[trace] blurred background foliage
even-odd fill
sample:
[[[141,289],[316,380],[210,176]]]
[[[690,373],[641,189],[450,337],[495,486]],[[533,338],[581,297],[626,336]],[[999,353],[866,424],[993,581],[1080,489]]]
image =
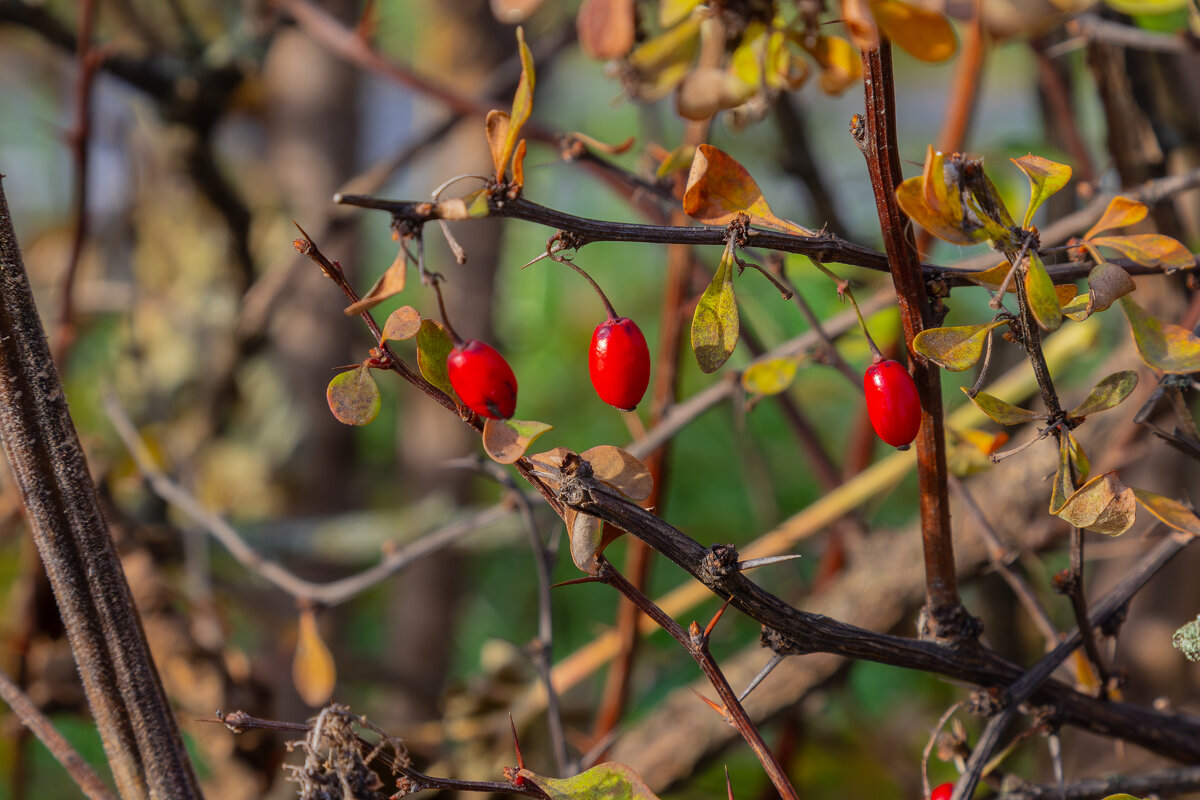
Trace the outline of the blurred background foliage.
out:
[[[227,517],[259,551],[313,580],[330,580],[370,565],[385,551],[500,498],[498,486],[442,463],[480,452],[477,440],[411,388],[383,374],[383,413],[365,429],[344,429],[324,408],[323,390],[335,367],[362,361],[371,342],[360,321],[343,316],[338,291],[291,249],[296,219],[364,290],[396,255],[384,215],[335,208],[330,196],[396,155],[449,112],[436,99],[340,63],[266,3],[98,0],[95,39],[107,53],[143,58],[178,76],[174,91],[187,100],[189,75],[224,63],[239,74],[202,131],[104,69],[95,80],[89,148],[88,228],[75,289],[77,333],[63,372],[68,398],[124,555],[151,642],[211,797],[287,797],[279,738],[190,722],[222,708],[293,721],[310,714],[289,680],[298,617],[295,602],[247,570],[149,491],[102,407],[102,395],[114,392],[162,464],[202,505]],[[338,668],[336,698],[408,742],[427,772],[493,780],[512,753],[491,727],[465,733],[480,710],[503,709],[536,676],[522,649],[536,633],[536,578],[526,535],[511,516],[318,617]],[[603,309],[583,280],[550,261],[519,269],[544,249],[551,231],[524,222],[456,224],[470,260],[463,268],[430,236],[429,267],[444,274],[458,331],[494,342],[509,358],[521,386],[517,417],[554,423],[539,449],[628,443],[631,434],[620,414],[597,399],[586,380],[586,345]],[[69,210],[76,171],[66,135],[75,123],[76,60],[31,26],[15,22],[21,1],[0,2],[0,168],[39,303],[53,341],[74,226]],[[809,798],[919,796],[919,757],[936,719],[959,692],[929,676],[860,663],[766,727],[768,740],[787,747],[796,785]],[[821,496],[821,490],[776,404],[762,401],[749,413],[719,405],[675,437],[661,514],[699,541],[744,544]],[[1052,62],[1071,88],[1071,113],[1106,186],[1114,187],[1102,104],[1083,47],[1063,47],[1062,15],[1014,2],[1025,23],[989,42],[968,140],[1013,208],[1023,207],[1027,182],[1006,158],[1030,152],[1070,162],[1047,121],[1033,48],[1060,47]],[[807,142],[788,141],[771,118],[740,129],[717,117],[710,140],[746,165],[779,216],[821,228],[811,192],[782,167],[791,147],[807,147],[836,205],[836,232],[861,245],[881,246],[870,186],[846,122],[863,104],[857,86],[831,97],[810,85],[787,96]],[[50,599],[22,525],[15,489],[5,475],[0,484],[0,612],[4,664],[93,764],[103,760]],[[382,54],[470,97],[513,68],[514,34],[479,1],[382,0],[374,4],[371,40]],[[639,174],[653,170],[646,146],[675,147],[683,131],[669,98],[645,106],[623,101],[619,83],[571,43],[540,63],[534,119],[548,128],[636,146],[611,160]],[[666,250],[652,245],[596,243],[577,256],[623,314],[638,319],[655,353]],[[530,143],[526,197],[589,218],[644,221],[636,207],[550,146]],[[915,175],[929,142],[937,142],[956,61],[930,64],[896,56],[901,154]],[[488,171],[481,120],[467,117],[372,189],[387,198],[422,198],[450,175]],[[839,464],[863,422],[858,394],[829,367],[806,362],[791,392]],[[0,743],[0,797],[62,797],[74,790],[46,753],[7,717]],[[555,590],[555,656],[571,653],[614,624],[615,595],[601,586]],[[637,659],[627,726],[695,676],[694,666],[659,633]],[[760,275],[738,277],[738,296],[748,332],[767,349],[807,329],[801,318]],[[1028,662],[1040,648],[991,575],[968,587],[968,607],[1007,630],[1010,656]],[[679,797],[724,796],[722,766],[728,763],[740,796],[753,797],[766,784],[758,764],[739,743],[676,792]],[[799,604],[812,587],[827,539],[823,534],[800,544],[804,559],[762,573],[761,582]],[[867,529],[902,527],[916,516],[915,480],[910,478],[862,509]],[[605,674],[601,668],[563,699],[573,746],[584,749]],[[788,272],[822,320],[843,310],[830,283],[798,257],[788,258]],[[524,23],[533,48],[571,32],[577,3],[549,1]],[[1074,362],[1066,385],[1075,385],[1127,336],[1119,319],[1109,319],[1097,345]],[[758,627],[734,614],[717,628],[718,658],[754,645]],[[1061,556],[1022,560],[1062,626],[1069,627],[1069,608],[1046,588]],[[433,294],[414,279],[402,294],[376,309],[377,319],[403,303],[435,317]],[[965,290],[954,293],[946,325],[979,320],[987,296]],[[526,753],[537,772],[553,772],[540,722],[530,726]],[[685,349],[679,381],[684,398],[710,384]],[[1009,766],[1022,775],[1046,774],[1044,750],[1030,745]],[[897,341],[899,316],[891,309],[869,321],[881,347]],[[42,2],[37,11],[73,32],[79,5]],[[654,597],[684,580],[670,564],[656,564],[649,583]],[[839,349],[857,369],[870,362],[863,337],[850,333]],[[1180,30],[1186,9],[1134,20],[1153,30]],[[358,3],[330,0],[321,5],[352,27],[363,11]],[[887,277],[842,267],[864,298]],[[936,242],[926,259],[948,263],[973,251]],[[959,376],[945,376],[947,404],[962,401]],[[931,781],[953,778],[954,767],[933,759]],[[569,559],[559,559],[556,581],[578,576]],[[696,253],[711,273],[720,254]],[[743,342],[729,368],[752,358]],[[694,612],[704,620],[718,605],[712,599]],[[1187,683],[1184,666],[1163,668]],[[620,565],[624,542],[609,552]]]

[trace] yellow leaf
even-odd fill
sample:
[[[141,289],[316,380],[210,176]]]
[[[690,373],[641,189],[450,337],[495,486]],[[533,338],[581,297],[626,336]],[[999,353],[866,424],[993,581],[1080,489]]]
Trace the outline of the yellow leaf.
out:
[[[978,392],[973,398],[968,392],[967,387],[960,387],[968,397],[984,414],[997,423],[1004,425],[1017,425],[1031,421],[1045,418],[1046,414],[1031,411],[1015,406],[986,393]]]
[[[1135,224],[1147,216],[1148,208],[1145,204],[1124,196],[1116,196],[1111,201],[1099,220],[1084,234],[1083,239],[1089,239],[1099,232],[1119,227],[1124,227]]]
[[[1169,273],[1177,269],[1187,269],[1195,266],[1195,256],[1177,240],[1161,234],[1134,234],[1132,235],[1096,237],[1090,240],[1094,245],[1114,249],[1132,261],[1143,266],[1162,267]]]
[[[659,0],[659,24],[661,28],[668,29],[685,19],[703,0]]]
[[[874,0],[870,5],[878,26],[891,41],[914,57],[927,62],[943,61],[953,56],[957,49],[957,38],[952,26],[944,15],[918,7],[910,3],[896,0]]]
[[[292,677],[297,693],[306,704],[314,707],[324,705],[332,696],[336,682],[336,669],[333,657],[320,636],[313,610],[306,609],[301,612],[299,619],[297,645],[293,663]]]
[[[1070,446],[1070,458],[1075,468],[1077,478],[1082,481],[1088,480],[1090,473],[1090,461],[1085,451],[1075,437],[1069,431],[1066,435]]]
[[[956,220],[934,210],[927,202],[926,183],[924,176],[916,176],[904,180],[896,190],[897,200],[903,211],[916,223],[937,237],[954,244],[965,245],[975,244],[986,239],[986,234],[980,229],[969,235],[961,229],[961,217]]]
[[[690,169],[694,157],[695,147],[691,145],[681,145],[669,152],[660,164],[656,171],[656,177],[661,178],[678,172],[682,172]]]
[[[836,36],[820,36],[809,52],[821,69],[820,87],[827,94],[834,95],[839,94],[862,78],[862,68],[860,54],[846,39]]]
[[[1167,373],[1178,374],[1189,374],[1200,370],[1200,340],[1189,330],[1178,325],[1163,322],[1145,312],[1129,295],[1120,298],[1120,302],[1129,322],[1141,358],[1147,365]]]
[[[1070,180],[1072,173],[1071,166],[1057,163],[1033,154],[1028,154],[1020,158],[1010,158],[1012,162],[1026,174],[1030,182],[1030,199],[1022,226],[1028,229],[1036,211],[1044,201],[1062,188]]]
[[[1113,470],[1090,479],[1067,499],[1055,515],[1076,527],[1114,536],[1125,532],[1133,525],[1136,513],[1136,502],[1133,490],[1123,484]]]
[[[630,80],[633,93],[637,98],[649,101],[657,100],[672,90],[688,73],[699,46],[701,20],[700,15],[691,15],[675,26],[637,46],[625,60],[631,72]]]
[[[706,373],[714,372],[726,362],[735,348],[739,335],[739,316],[733,286],[733,262],[731,248],[727,247],[715,275],[696,306],[691,327],[691,344],[701,370]]]
[[[794,380],[798,366],[795,358],[779,358],[753,364],[744,371],[741,377],[742,386],[748,392],[758,395],[774,395],[786,390]]]
[[[532,113],[534,88],[536,80],[532,55],[525,41],[523,27],[518,26],[517,31],[518,49],[522,66],[521,76],[514,97],[510,119],[500,154],[500,167],[497,172],[497,180],[503,179],[503,169],[514,151],[522,128]]]
[[[966,275],[965,277],[978,285],[984,286],[997,291],[1007,277],[1012,268],[1006,259],[995,266],[988,269]],[[1006,292],[1012,293],[1016,292],[1015,285],[1010,280]]]
[[[1052,281],[1039,256],[1031,251],[1025,261],[1026,270],[1024,278],[1026,294],[1030,309],[1040,328],[1049,331],[1057,330],[1061,324],[1060,303]]]
[[[1200,536],[1200,518],[1189,508],[1176,500],[1144,490],[1133,488],[1135,499],[1154,516],[1167,525],[1182,532]]]
[[[913,348],[919,353],[950,371],[964,371],[974,365],[981,356],[989,331],[1008,323],[1004,320],[977,325],[931,328],[921,332],[913,339]]]
[[[529,446],[543,434],[553,429],[552,425],[536,421],[526,421],[510,419],[504,420],[486,417],[482,434],[483,445],[487,455],[495,461],[502,464],[513,464],[525,454]]]

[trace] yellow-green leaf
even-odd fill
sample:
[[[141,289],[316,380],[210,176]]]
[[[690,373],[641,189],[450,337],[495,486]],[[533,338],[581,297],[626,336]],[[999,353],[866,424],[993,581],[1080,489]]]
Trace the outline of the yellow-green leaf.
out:
[[[651,101],[661,98],[674,88],[688,73],[699,46],[701,15],[689,15],[682,22],[637,46],[627,57],[626,62],[630,69],[633,93],[640,99]]]
[[[684,20],[703,0],[659,0],[659,23],[661,28],[667,29]]]
[[[742,386],[747,392],[758,395],[773,395],[784,391],[793,383],[798,367],[797,361],[793,358],[778,358],[753,364],[744,371],[741,377]]]
[[[447,366],[447,359],[453,347],[453,343],[441,323],[431,319],[423,319],[417,335],[417,352],[418,368],[425,379],[453,398],[454,392],[448,377]]]
[[[1177,530],[1200,537],[1200,520],[1194,512],[1183,504],[1173,499],[1145,490],[1134,488],[1133,492],[1136,500],[1154,516],[1167,525]]]
[[[746,213],[754,223],[802,235],[813,235],[809,229],[780,219],[774,215],[753,178],[740,163],[719,149],[708,144],[701,144],[696,149],[682,202],[685,213],[708,225],[724,225],[732,222],[739,213]]]
[[[409,339],[416,335],[420,328],[421,322],[420,314],[412,306],[402,306],[391,313],[385,323],[381,337],[383,341],[400,341]]]
[[[1085,293],[1076,296],[1067,303],[1062,306],[1060,310],[1063,315],[1077,322],[1083,322],[1091,313],[1086,309],[1090,302],[1090,293]]]
[[[739,317],[733,285],[734,264],[731,249],[727,247],[713,278],[701,297],[695,309],[691,329],[691,344],[701,370],[706,373],[712,373],[718,369],[728,360],[736,346],[739,335]]]
[[[553,800],[659,800],[630,767],[614,762],[606,762],[593,767],[585,772],[570,778],[558,779],[539,776],[527,770],[521,770],[520,774],[543,790]]]
[[[375,419],[381,407],[380,393],[369,368],[364,364],[354,369],[340,373],[331,380],[327,388],[327,401],[330,409],[337,420],[347,425],[360,426],[367,425]]]
[[[917,352],[948,370],[957,372],[967,370],[977,362],[981,355],[988,333],[999,326],[1008,324],[1003,320],[983,324],[925,329],[913,339],[913,347]]]
[[[997,423],[1004,425],[1017,425],[1036,420],[1045,418],[1046,414],[1031,411],[1015,406],[986,393],[980,391],[972,398],[966,387],[959,387],[984,414]]]
[[[1186,374],[1200,371],[1200,340],[1190,331],[1178,325],[1163,322],[1145,312],[1130,296],[1124,296],[1119,300],[1128,320],[1141,358],[1147,365],[1167,373]]]
[[[1138,376],[1135,371],[1127,370],[1108,375],[1097,384],[1080,404],[1069,412],[1069,416],[1080,420],[1091,414],[1111,409],[1128,397],[1136,387],[1138,382]]]
[[[747,26],[738,45],[730,56],[729,63],[729,71],[744,83],[752,87],[758,86],[764,83],[763,69],[767,36],[766,25],[759,21],[752,21]]]
[[[532,54],[525,41],[523,27],[518,26],[517,31],[518,48],[522,70],[502,144],[498,153],[493,150],[498,179],[502,179],[509,160],[515,149],[522,128],[532,113],[534,88],[536,80]]]
[[[1054,162],[1037,155],[1029,154],[1020,158],[1009,159],[1028,176],[1030,184],[1030,199],[1022,226],[1028,229],[1036,211],[1044,201],[1062,188],[1070,180],[1072,173],[1071,166]]]
[[[1059,456],[1058,465],[1053,482],[1049,510],[1050,514],[1057,514],[1067,500],[1074,492],[1076,487],[1072,478],[1071,467],[1071,444],[1066,437],[1061,437],[1059,441]]]
[[[1092,238],[1095,234],[1105,230],[1132,225],[1138,223],[1147,216],[1148,208],[1145,204],[1124,196],[1116,196],[1111,201],[1099,220],[1081,237],[1086,240]]]
[[[512,464],[522,457],[530,446],[543,434],[553,429],[553,426],[539,421],[505,420],[486,417],[482,434],[483,447],[488,456],[500,464]]]
[[[319,634],[314,611],[310,609],[303,609],[299,618],[297,642],[292,671],[294,685],[301,699],[311,707],[323,706],[332,696],[336,683],[336,669],[333,657]]]
[[[660,164],[656,171],[656,177],[661,178],[679,172],[689,170],[694,159],[695,147],[691,145],[681,145],[669,152]]]
[[[871,4],[871,10],[879,27],[891,41],[914,57],[927,62],[943,61],[953,56],[957,49],[957,39],[953,27],[943,14],[921,8],[912,3],[898,0],[874,0]]]
[[[1091,242],[1095,245],[1116,250],[1135,263],[1150,267],[1160,267],[1169,272],[1178,269],[1187,269],[1195,266],[1195,256],[1177,240],[1161,234],[1133,234],[1131,235],[1094,237]]]
[[[1086,452],[1072,433],[1067,432],[1066,436],[1069,442],[1070,448],[1070,456],[1071,460],[1074,465],[1077,478],[1082,481],[1088,480],[1090,473],[1090,461]]]
[[[1062,317],[1059,300],[1053,283],[1040,258],[1036,253],[1030,252],[1026,260],[1026,269],[1024,279],[1027,299],[1032,313],[1039,326],[1044,330],[1053,331],[1060,327]]]
[[[1135,519],[1137,505],[1133,490],[1123,484],[1114,470],[1097,476],[1086,482],[1065,501],[1055,515],[1076,527],[1114,536],[1125,532],[1131,527]]]
[[[610,486],[631,500],[642,501],[649,497],[653,488],[653,478],[647,466],[633,455],[618,447],[610,445],[600,445],[580,453],[580,457],[589,462],[595,478]]]

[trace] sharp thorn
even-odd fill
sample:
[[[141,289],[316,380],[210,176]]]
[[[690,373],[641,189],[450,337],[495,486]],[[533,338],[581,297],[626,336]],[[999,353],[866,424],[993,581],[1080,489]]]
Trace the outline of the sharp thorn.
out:
[[[738,562],[737,567],[739,571],[746,571],[760,567],[802,558],[802,554],[786,554],[781,555],[750,559]]]
[[[707,640],[712,631],[729,606],[733,599],[732,594],[725,602],[721,608],[716,613],[706,627],[703,633],[703,638]]]
[[[724,708],[697,691],[693,689],[694,694],[707,705],[723,717],[727,716]]]
[[[786,657],[778,653],[773,653],[769,660],[741,694],[737,697],[740,703],[748,696]]]

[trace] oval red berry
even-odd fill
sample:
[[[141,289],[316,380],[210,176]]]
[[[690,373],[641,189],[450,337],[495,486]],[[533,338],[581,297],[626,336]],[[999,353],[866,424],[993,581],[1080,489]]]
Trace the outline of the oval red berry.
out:
[[[916,438],[921,422],[921,410],[919,397],[915,383],[903,365],[893,360],[885,360],[872,365],[864,375],[864,391],[869,418],[877,434],[886,442],[895,447],[906,447]]]
[[[952,796],[954,788],[954,783],[948,782],[939,785],[933,789],[930,796],[930,800],[949,800]]]
[[[589,368],[592,383],[598,395],[603,401],[620,409],[630,411],[634,409],[643,397],[649,382],[650,370],[650,357],[646,340],[638,327],[631,319],[620,317],[603,321],[594,331],[589,356]]]
[[[481,416],[499,419],[509,419],[515,411],[517,384],[513,371],[500,353],[489,345],[477,340],[471,340],[453,348],[447,358],[447,372],[451,385],[467,407]]]

